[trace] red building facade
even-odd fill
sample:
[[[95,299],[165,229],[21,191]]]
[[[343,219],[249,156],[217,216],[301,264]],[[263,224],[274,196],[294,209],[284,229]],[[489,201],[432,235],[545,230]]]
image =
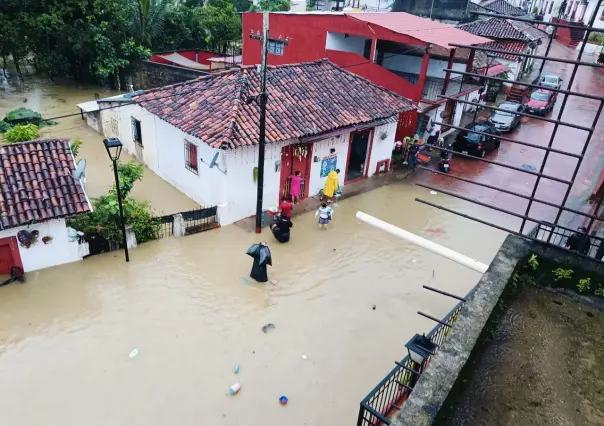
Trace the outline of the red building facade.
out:
[[[452,110],[454,105],[445,106],[446,100],[438,96],[443,95],[458,97],[478,90],[480,86],[463,83],[460,77],[444,69],[466,71],[472,68],[473,57],[468,53],[464,56],[448,43],[472,45],[489,42],[490,40],[440,23],[401,12],[383,13],[346,13],[342,12],[310,13],[284,13],[270,13],[269,22],[269,32],[270,36],[268,65],[278,65],[313,61],[327,57],[331,62],[419,104],[419,114],[437,110],[441,104],[444,110]],[[243,18],[243,65],[259,64],[261,60],[261,41],[249,35],[262,33],[262,13],[244,13]],[[415,133],[417,114],[400,117],[398,136],[402,137]]]

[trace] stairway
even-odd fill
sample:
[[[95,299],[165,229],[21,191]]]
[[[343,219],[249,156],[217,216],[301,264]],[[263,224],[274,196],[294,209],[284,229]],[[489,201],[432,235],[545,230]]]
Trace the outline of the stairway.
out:
[[[528,88],[525,86],[517,85],[513,85],[509,93],[506,98],[506,101],[521,103],[523,103],[526,93]]]
[[[581,42],[582,42],[585,34],[585,30],[583,29],[572,29],[570,30],[571,36],[571,40],[568,45],[569,47],[576,48],[577,45]],[[572,24],[584,27],[585,27],[585,25],[580,23],[574,23]]]

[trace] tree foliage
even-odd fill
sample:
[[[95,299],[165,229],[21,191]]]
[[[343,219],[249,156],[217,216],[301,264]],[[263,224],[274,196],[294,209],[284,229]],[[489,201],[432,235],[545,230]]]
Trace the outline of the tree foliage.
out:
[[[147,201],[140,201],[128,196],[135,183],[143,178],[144,167],[140,164],[133,161],[128,163],[118,163],[118,173],[120,185],[120,192],[123,202],[124,219],[126,224],[131,226],[139,243],[145,242],[157,238],[159,223],[153,219],[153,212],[150,205]],[[109,241],[119,245],[122,241],[119,214],[119,206],[115,184],[106,195],[92,199],[93,212],[78,217],[69,221],[69,226],[86,234],[99,233]]]
[[[16,64],[27,60],[33,64],[38,71],[46,73],[51,79],[55,76],[69,76],[78,80],[93,82],[100,78],[110,81],[129,72],[136,62],[149,57],[152,51],[187,49],[206,49],[225,53],[230,42],[241,38],[240,18],[235,12],[245,10],[250,6],[247,0],[45,0],[0,0],[0,59],[12,56]]]
[[[4,136],[5,142],[12,143],[30,141],[38,138],[39,132],[39,127],[33,124],[27,124],[25,125],[18,125],[5,132]]]
[[[259,0],[258,5],[253,5],[250,7],[250,11],[267,11],[271,12],[282,11],[286,11],[290,10],[290,2],[286,0]]]

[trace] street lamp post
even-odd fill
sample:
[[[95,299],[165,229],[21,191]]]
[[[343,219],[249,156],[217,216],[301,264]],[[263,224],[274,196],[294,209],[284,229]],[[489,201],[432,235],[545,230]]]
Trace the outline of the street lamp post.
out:
[[[123,146],[121,142],[118,138],[109,138],[102,140],[113,165],[117,199],[119,207],[120,223],[122,234],[122,243],[124,247],[126,262],[129,262],[129,257],[126,234],[125,224],[122,201],[120,190],[117,163],[118,158],[119,159]]]

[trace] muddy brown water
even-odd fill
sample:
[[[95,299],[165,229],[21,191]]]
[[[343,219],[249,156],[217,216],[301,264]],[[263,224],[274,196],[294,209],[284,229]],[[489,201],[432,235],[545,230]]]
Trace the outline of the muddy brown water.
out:
[[[119,94],[99,87],[83,86],[71,81],[58,81],[52,84],[46,78],[28,75],[23,83],[12,76],[8,79],[3,78],[0,69],[0,120],[8,112],[16,108],[25,107],[41,113],[43,117],[50,118],[73,114],[78,115],[56,120],[59,124],[41,129],[40,136],[46,138],[55,137],[75,139],[80,138],[85,141],[80,150],[79,159],[87,160],[86,173],[86,189],[89,197],[97,197],[107,192],[113,184],[114,180],[111,164],[102,142],[103,136],[88,126],[81,118],[77,104],[93,100],[97,92],[101,98]],[[171,186],[152,172],[146,168],[143,180],[136,183],[131,195],[139,199],[149,201],[158,214],[172,214],[196,208],[198,204]],[[135,159],[123,151],[120,159],[125,162]]]
[[[359,402],[405,354],[404,345],[415,332],[427,332],[436,324],[416,314],[417,309],[440,318],[452,308],[456,301],[421,288],[425,283],[463,296],[480,279],[478,274],[358,222],[354,216],[359,209],[484,262],[489,262],[505,237],[503,233],[413,201],[417,196],[490,220],[499,220],[490,212],[403,182],[399,182],[341,202],[335,209],[333,225],[326,231],[318,230],[312,213],[294,218],[291,243],[279,246],[266,231],[261,237],[233,226],[191,236],[148,243],[130,251],[131,262],[126,264],[120,251],[28,274],[26,283],[0,287],[0,424],[36,426],[177,425],[355,425]],[[2,94],[0,104],[4,111],[16,106],[15,99],[28,97],[26,105],[47,113],[68,111],[75,102],[88,100],[97,89],[53,85],[51,89],[32,84],[26,93],[38,93],[37,98],[15,89]],[[251,259],[244,254],[248,246],[260,238],[269,242],[275,263],[268,273],[278,284],[247,284]],[[70,136],[87,134],[77,116],[70,123]],[[239,381],[242,387],[237,396],[226,396],[229,386]],[[262,325],[275,323],[275,329],[263,334]],[[290,398],[287,406],[278,405],[281,394]],[[131,360],[129,353],[139,347],[139,355]],[[238,376],[232,372],[236,365],[242,366]],[[86,142],[83,154],[95,144]]]

